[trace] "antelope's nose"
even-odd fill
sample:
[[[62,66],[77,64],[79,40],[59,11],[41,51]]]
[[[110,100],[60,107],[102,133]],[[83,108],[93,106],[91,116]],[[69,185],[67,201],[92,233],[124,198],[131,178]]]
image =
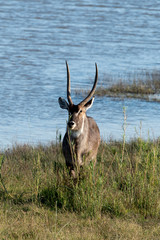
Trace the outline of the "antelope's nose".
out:
[[[75,127],[75,122],[73,121],[69,121],[68,124],[69,128],[72,129]]]

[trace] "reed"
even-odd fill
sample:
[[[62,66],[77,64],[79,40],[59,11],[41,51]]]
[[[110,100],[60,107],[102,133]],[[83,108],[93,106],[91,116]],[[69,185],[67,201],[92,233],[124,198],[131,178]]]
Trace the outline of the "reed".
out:
[[[150,72],[144,71],[137,73],[131,74],[125,77],[121,77],[117,79],[111,78],[104,78],[103,82],[101,86],[96,89],[95,95],[99,96],[100,97],[106,96],[110,97],[131,98],[146,99],[144,100],[160,101],[156,96],[154,97],[155,94],[159,94],[160,92],[160,72],[155,70],[154,70]],[[79,89],[75,90],[76,95],[77,94],[85,95],[89,92],[86,90],[82,90]],[[152,95],[152,98],[150,98],[150,95]]]

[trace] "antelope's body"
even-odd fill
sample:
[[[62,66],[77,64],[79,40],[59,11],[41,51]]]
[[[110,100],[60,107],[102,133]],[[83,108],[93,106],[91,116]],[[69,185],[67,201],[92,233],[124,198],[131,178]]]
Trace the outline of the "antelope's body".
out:
[[[68,65],[66,61],[67,71],[67,93],[68,103],[63,99],[59,97],[59,103],[61,108],[68,110],[69,115],[69,119],[67,125],[67,129],[63,141],[63,151],[65,158],[67,167],[70,169],[70,173],[75,177],[75,168],[78,169],[83,165],[93,160],[95,165],[96,159],[98,149],[100,142],[100,134],[99,129],[96,123],[93,118],[87,116],[86,111],[92,106],[94,99],[93,94],[94,94],[98,78],[98,70],[96,64],[96,72],[95,81],[92,89],[88,96],[81,102],[77,105],[73,104],[70,93],[70,75]]]

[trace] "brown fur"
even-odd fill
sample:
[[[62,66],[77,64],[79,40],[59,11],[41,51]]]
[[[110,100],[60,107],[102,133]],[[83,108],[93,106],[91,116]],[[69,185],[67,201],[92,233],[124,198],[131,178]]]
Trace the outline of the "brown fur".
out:
[[[75,137],[71,130],[67,128],[67,131],[64,137],[63,142],[63,152],[65,157],[66,163],[66,165],[71,169],[69,170],[73,170],[76,168],[74,167],[79,167],[85,164],[85,163],[89,163],[91,160],[94,161],[94,165],[96,162],[96,158],[98,149],[100,142],[100,134],[99,129],[96,123],[93,118],[85,116],[87,115],[85,113],[84,122],[84,127],[83,131],[79,136]]]

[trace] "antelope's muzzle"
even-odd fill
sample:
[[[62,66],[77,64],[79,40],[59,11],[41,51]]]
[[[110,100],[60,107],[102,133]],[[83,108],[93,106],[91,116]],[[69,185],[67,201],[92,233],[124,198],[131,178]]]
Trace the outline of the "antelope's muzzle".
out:
[[[69,121],[68,123],[68,127],[71,129],[74,129],[76,125],[77,124],[73,121]]]

